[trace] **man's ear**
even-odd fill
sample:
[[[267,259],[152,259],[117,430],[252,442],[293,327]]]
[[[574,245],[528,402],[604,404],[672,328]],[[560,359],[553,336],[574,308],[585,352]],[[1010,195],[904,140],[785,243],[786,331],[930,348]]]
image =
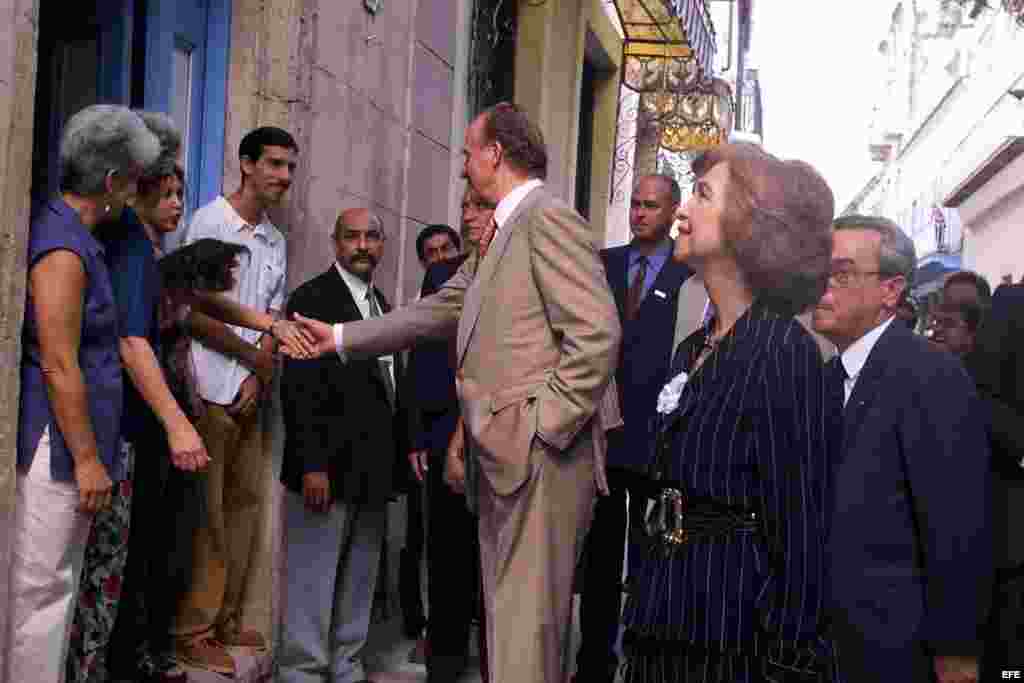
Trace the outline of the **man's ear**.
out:
[[[242,181],[244,182],[246,176],[251,175],[254,171],[255,164],[256,162],[247,156],[242,156],[240,159],[240,169],[242,173]]]
[[[117,184],[114,177],[118,175],[118,172],[116,170],[111,169],[111,170],[107,172],[104,182],[104,187],[106,194],[113,194],[115,190]]]
[[[494,149],[494,168],[497,169],[501,164],[502,158],[503,160],[504,151],[503,147],[500,142],[495,141],[492,146],[492,149]]]
[[[897,308],[904,292],[908,287],[907,279],[903,276],[897,276],[883,280],[883,287],[885,288],[884,305],[892,310]]]

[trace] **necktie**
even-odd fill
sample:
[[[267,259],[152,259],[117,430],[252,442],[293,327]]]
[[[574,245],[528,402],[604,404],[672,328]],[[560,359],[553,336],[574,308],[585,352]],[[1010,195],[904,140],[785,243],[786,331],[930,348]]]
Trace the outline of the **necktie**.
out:
[[[826,374],[829,392],[834,401],[838,401],[839,407],[844,407],[846,399],[845,386],[845,382],[849,377],[839,355],[837,355],[830,360],[826,366]]]
[[[383,358],[377,360],[378,361],[386,389],[389,403],[394,411],[396,403],[396,395],[394,381],[391,371],[391,363]],[[369,317],[373,318],[381,316],[381,311],[374,295],[372,287],[367,289],[366,299],[369,306]]]
[[[633,320],[636,316],[642,299],[645,279],[646,279],[648,259],[645,257],[641,257],[636,274],[628,290],[625,311],[627,320]]]
[[[496,221],[492,219],[491,223],[485,230],[481,237],[479,248],[479,255],[481,261],[486,254],[490,244],[496,234],[497,228]]]

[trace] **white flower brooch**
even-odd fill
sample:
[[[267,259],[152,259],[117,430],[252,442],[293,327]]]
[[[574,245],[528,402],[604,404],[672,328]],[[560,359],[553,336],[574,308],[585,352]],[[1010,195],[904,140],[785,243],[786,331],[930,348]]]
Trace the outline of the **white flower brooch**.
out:
[[[678,374],[664,386],[659,394],[657,401],[657,412],[662,415],[666,415],[672,413],[677,407],[683,390],[688,379],[688,374],[684,371]]]

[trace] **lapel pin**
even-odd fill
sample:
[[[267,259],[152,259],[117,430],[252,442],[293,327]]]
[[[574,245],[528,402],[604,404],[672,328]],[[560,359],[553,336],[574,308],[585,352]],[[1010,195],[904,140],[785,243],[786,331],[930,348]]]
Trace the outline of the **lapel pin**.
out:
[[[654,292],[655,295],[660,298],[663,299],[667,298],[667,296],[663,291],[655,289]]]

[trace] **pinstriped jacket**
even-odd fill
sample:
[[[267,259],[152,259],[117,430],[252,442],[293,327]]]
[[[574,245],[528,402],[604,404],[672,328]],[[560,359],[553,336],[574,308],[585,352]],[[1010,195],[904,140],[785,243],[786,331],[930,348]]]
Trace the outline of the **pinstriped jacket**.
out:
[[[637,637],[670,642],[673,649],[688,642],[702,650],[760,653],[816,650],[823,627],[829,468],[841,434],[840,406],[826,388],[825,373],[818,345],[797,320],[777,316],[756,304],[738,322],[686,384],[675,412],[663,424],[670,448],[664,479],[680,484],[687,495],[747,508],[762,520],[763,534],[735,534],[722,540],[687,544],[667,558],[652,551],[641,556],[624,617],[626,627]],[[698,330],[680,345],[672,375],[688,367],[704,332]]]

